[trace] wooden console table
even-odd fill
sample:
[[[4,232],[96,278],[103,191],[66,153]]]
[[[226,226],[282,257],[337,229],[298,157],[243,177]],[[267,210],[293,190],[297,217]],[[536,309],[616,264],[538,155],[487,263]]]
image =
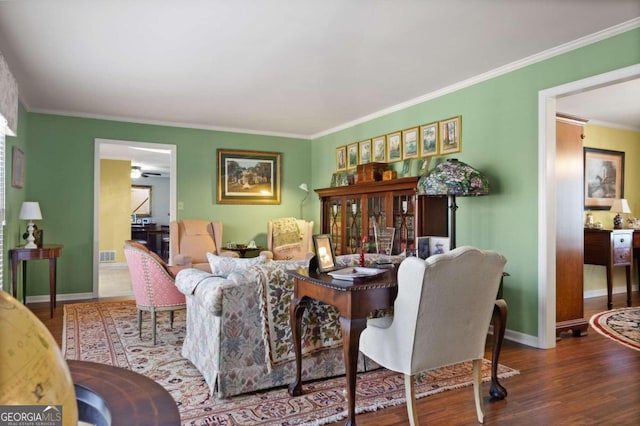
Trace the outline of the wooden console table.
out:
[[[359,279],[353,281],[335,280],[328,274],[309,273],[307,268],[286,272],[294,278],[294,292],[290,307],[290,320],[296,360],[296,381],[289,385],[288,391],[291,396],[302,395],[301,366],[302,356],[301,349],[302,327],[301,323],[304,311],[312,298],[336,307],[340,314],[339,318],[343,339],[343,345],[347,390],[347,407],[348,415],[346,425],[356,425],[355,414],[355,397],[357,362],[359,350],[359,339],[362,332],[366,327],[367,317],[371,311],[392,307],[397,295],[397,267],[393,267],[383,274],[373,278]],[[492,321],[494,328],[494,341],[492,359],[490,395],[497,399],[503,399],[507,394],[506,389],[498,383],[497,374],[498,359],[506,327],[507,307],[505,300],[496,300]]]
[[[49,265],[50,299],[50,317],[53,318],[53,312],[56,306],[56,259],[61,256],[63,245],[53,244],[35,248],[24,248],[24,246],[17,247],[9,250],[9,257],[11,265],[12,277],[12,294],[15,299],[17,296],[17,273],[18,263],[22,261],[23,265],[22,290],[23,304],[26,304],[26,260],[49,259]]]
[[[176,402],[165,388],[147,377],[126,369],[92,362],[73,360],[67,361],[76,390],[80,420],[94,424],[161,426],[172,426],[180,424],[180,417]],[[111,421],[101,423],[102,419]]]

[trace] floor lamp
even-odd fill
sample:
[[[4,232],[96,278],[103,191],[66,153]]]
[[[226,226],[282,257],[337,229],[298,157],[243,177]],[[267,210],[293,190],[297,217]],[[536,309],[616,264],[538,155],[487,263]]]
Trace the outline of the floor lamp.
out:
[[[307,197],[308,197],[309,191],[308,187],[306,183],[301,183],[298,188],[303,191],[305,192],[304,198],[302,200],[300,204],[300,219],[303,219],[303,205]]]
[[[456,196],[479,196],[488,194],[489,190],[488,179],[480,172],[467,164],[456,159],[449,159],[444,162],[439,164],[418,180],[418,194],[430,196],[448,196],[448,232],[450,240],[450,249],[456,248],[456,211],[458,207],[456,203]]]

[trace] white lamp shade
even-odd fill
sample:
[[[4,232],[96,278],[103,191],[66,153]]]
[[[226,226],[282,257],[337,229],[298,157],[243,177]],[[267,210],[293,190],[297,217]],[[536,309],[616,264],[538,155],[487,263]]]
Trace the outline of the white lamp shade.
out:
[[[615,199],[612,204],[611,208],[610,209],[611,212],[622,213],[626,214],[631,213],[631,209],[630,208],[627,200],[625,199]]]
[[[308,189],[308,187],[306,183],[302,183],[299,185],[299,189],[304,191],[306,192],[310,191]]]
[[[42,216],[38,202],[23,202],[22,206],[20,211],[19,218],[25,220],[41,220]]]

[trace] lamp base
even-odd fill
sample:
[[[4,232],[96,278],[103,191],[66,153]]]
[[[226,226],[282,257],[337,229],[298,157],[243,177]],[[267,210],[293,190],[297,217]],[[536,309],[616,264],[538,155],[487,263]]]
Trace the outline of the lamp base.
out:
[[[622,219],[619,213],[614,217],[613,221],[613,225],[614,229],[622,229]]]
[[[27,243],[24,247],[24,248],[31,249],[35,249],[38,247],[35,243],[35,238],[33,234],[34,230],[34,226],[33,222],[30,221],[28,224],[28,232]]]

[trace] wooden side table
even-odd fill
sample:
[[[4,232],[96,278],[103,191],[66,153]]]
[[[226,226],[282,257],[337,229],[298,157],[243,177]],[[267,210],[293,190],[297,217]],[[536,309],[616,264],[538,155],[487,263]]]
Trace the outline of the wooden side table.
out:
[[[35,248],[24,248],[24,246],[20,246],[9,250],[9,257],[11,265],[12,279],[12,294],[15,299],[17,296],[17,270],[19,262],[23,261],[23,277],[22,288],[23,304],[26,304],[26,260],[49,259],[50,302],[50,317],[53,318],[53,312],[56,306],[56,259],[61,256],[63,245],[51,244]]]

